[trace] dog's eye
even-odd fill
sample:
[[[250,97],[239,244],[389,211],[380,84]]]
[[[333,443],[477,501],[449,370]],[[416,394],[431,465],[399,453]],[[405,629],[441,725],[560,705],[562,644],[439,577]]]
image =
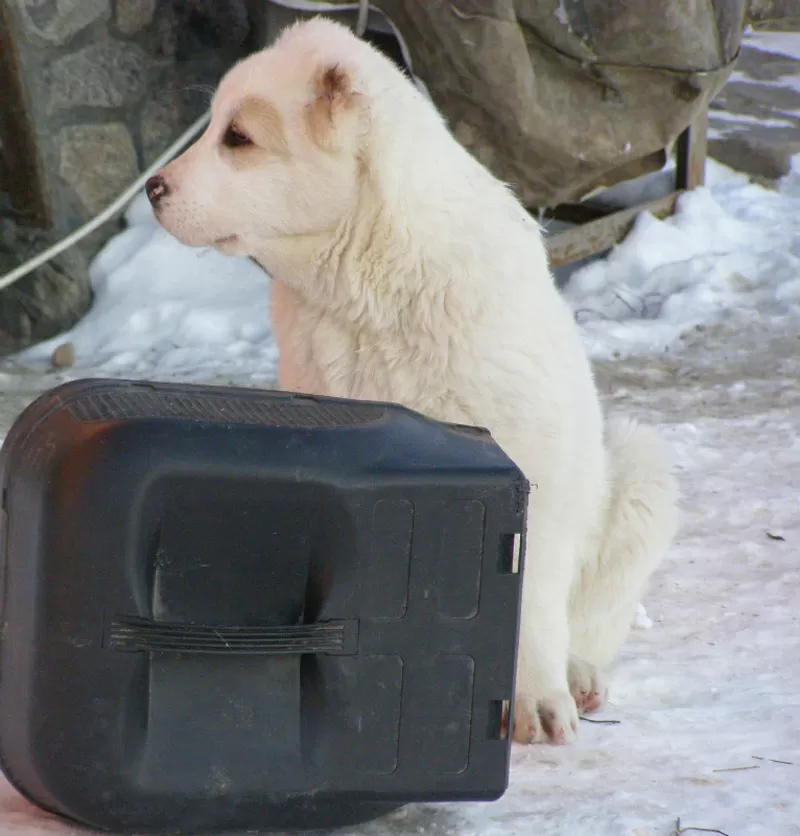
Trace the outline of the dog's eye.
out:
[[[232,123],[227,129],[223,137],[223,143],[226,147],[233,148],[241,147],[253,144],[251,140],[235,126]]]

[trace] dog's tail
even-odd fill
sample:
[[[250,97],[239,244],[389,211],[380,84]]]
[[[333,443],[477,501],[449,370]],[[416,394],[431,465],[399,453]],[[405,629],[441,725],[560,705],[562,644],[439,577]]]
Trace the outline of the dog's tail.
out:
[[[609,421],[606,430],[606,443],[609,474],[609,500],[599,542],[593,544],[594,555],[588,555],[575,588],[571,605],[572,653],[602,668],[613,660],[628,632],[650,576],[662,558],[676,533],[678,521],[678,486],[667,445],[655,431],[632,420],[616,418]]]

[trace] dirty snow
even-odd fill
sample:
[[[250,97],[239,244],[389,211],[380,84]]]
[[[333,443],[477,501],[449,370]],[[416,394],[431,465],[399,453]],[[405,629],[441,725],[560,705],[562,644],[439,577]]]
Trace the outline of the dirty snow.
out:
[[[800,836],[800,552],[800,232],[800,165],[772,192],[716,165],[710,166],[709,186],[683,198],[677,216],[661,222],[644,215],[627,241],[606,258],[575,272],[566,293],[582,325],[607,404],[659,425],[674,449],[684,495],[682,533],[657,574],[612,677],[610,704],[595,718],[609,723],[581,723],[579,743],[571,747],[513,747],[511,787],[495,804],[413,805],[390,817],[343,833],[350,836],[672,836],[678,816],[684,827],[712,828],[731,836]],[[141,198],[129,212],[130,227],[111,241],[92,266],[95,308],[69,333],[25,353],[0,369],[4,399],[3,431],[19,407],[36,392],[77,375],[107,375],[271,385],[277,353],[265,319],[269,280],[250,262],[186,249],[159,230]],[[36,810],[0,781],[0,833],[33,836],[82,832]],[[67,373],[48,372],[51,351],[67,338],[75,344],[78,365]]]
[[[748,28],[743,39],[743,45],[748,48],[752,48],[800,60],[800,39],[797,32],[783,32],[755,31]]]
[[[783,150],[797,151],[800,125],[800,40],[797,32],[749,32],[744,38],[740,59],[729,80],[729,84],[711,105],[708,134],[709,140],[721,140],[716,146],[717,151],[727,143],[729,157],[740,161],[748,157],[754,172],[764,173],[781,164]],[[750,150],[742,157],[742,148]]]
[[[709,186],[681,197],[677,215],[661,221],[648,214],[641,215],[624,243],[603,260],[594,262],[575,273],[564,291],[584,328],[588,348],[595,358],[617,357],[633,353],[653,354],[670,350],[692,331],[735,316],[758,314],[767,318],[799,313],[800,302],[800,231],[797,226],[800,202],[796,194],[797,176],[793,174],[781,192],[768,191],[711,160],[709,167]]]

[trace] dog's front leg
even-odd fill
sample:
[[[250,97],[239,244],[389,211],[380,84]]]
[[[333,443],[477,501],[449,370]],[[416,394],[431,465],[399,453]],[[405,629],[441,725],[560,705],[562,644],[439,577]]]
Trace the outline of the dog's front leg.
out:
[[[270,317],[278,351],[278,384],[285,391],[322,395],[328,394],[327,388],[313,356],[313,333],[320,315],[308,310],[298,295],[282,282],[273,279],[271,283]]]
[[[563,516],[533,495],[526,548],[515,700],[514,740],[524,743],[536,742],[569,743],[576,739],[578,719],[576,704],[570,693],[567,676],[569,651],[568,601],[576,563],[575,537],[567,525],[563,525]]]

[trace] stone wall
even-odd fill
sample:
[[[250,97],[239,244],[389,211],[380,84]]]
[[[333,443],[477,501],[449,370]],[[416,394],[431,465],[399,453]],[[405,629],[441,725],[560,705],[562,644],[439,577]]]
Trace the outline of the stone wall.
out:
[[[105,208],[207,107],[214,85],[230,64],[257,46],[247,0],[0,0],[5,5],[22,73],[31,126],[35,134],[52,225],[45,230],[17,223],[6,196],[0,194],[0,275],[55,242]],[[118,221],[109,223],[83,243],[0,294],[0,352],[8,352],[69,327],[89,307],[90,293],[86,267],[97,249],[120,226]]]

